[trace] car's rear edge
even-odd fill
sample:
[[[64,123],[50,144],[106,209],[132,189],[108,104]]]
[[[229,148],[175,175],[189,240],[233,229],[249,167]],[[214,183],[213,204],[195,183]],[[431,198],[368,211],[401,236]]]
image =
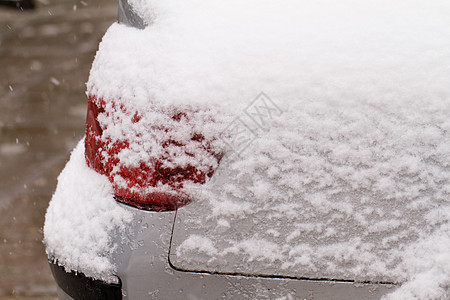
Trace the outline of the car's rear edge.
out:
[[[157,212],[145,211],[126,206],[126,208],[134,213],[137,221],[133,223],[133,227],[128,232],[134,232],[133,241],[119,232],[114,236],[119,246],[111,258],[117,268],[115,274],[119,279],[122,295],[112,297],[112,290],[117,289],[117,285],[103,284],[103,292],[95,294],[95,299],[140,299],[144,297],[150,299],[256,299],[321,299],[379,299],[385,294],[391,291],[395,286],[387,284],[346,282],[320,279],[302,279],[275,277],[246,276],[241,274],[213,274],[205,272],[192,272],[174,268],[170,261],[169,251],[173,225],[176,219],[176,211]],[[73,277],[71,285],[67,285],[64,278],[56,275],[54,279],[58,282],[60,299],[92,299],[92,289],[99,289],[101,283],[92,279],[90,280],[81,275]],[[55,264],[51,263],[53,269],[57,268]],[[78,290],[73,289],[76,284]]]

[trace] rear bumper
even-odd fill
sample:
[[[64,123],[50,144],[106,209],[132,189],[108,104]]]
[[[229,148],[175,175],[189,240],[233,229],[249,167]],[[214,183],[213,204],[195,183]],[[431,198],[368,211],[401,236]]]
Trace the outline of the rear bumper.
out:
[[[360,284],[348,282],[334,282],[323,280],[306,280],[285,278],[250,276],[244,276],[237,274],[216,274],[178,270],[171,265],[169,250],[173,224],[176,219],[176,212],[165,212],[161,213],[137,210],[133,208],[124,206],[134,211],[136,220],[126,234],[117,232],[112,237],[118,245],[117,250],[111,258],[116,267],[116,274],[119,279],[119,284],[108,284],[88,278],[81,274],[66,273],[63,268],[51,263],[50,266],[60,289],[59,294],[60,300],[85,299],[168,299],[176,300],[193,299],[203,300],[218,299],[340,299],[379,299],[385,294],[393,290],[396,286],[375,284]]]
[[[101,300],[105,299],[118,300],[122,298],[121,284],[109,284],[86,277],[82,274],[73,272],[67,273],[63,267],[49,261],[50,268],[59,288],[59,299],[96,299]]]

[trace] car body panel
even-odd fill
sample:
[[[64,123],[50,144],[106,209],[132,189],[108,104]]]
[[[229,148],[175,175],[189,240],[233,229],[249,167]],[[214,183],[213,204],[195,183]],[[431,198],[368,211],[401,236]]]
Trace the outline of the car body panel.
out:
[[[393,290],[396,286],[320,280],[303,280],[288,278],[277,278],[273,276],[244,276],[236,274],[223,274],[207,272],[192,272],[175,267],[171,264],[170,244],[177,211],[158,212],[141,210],[131,206],[115,202],[111,194],[107,199],[102,199],[102,193],[97,194],[96,190],[102,187],[111,192],[107,179],[87,167],[84,157],[84,144],[83,139],[74,151],[69,162],[59,178],[58,188],[47,215],[47,222],[44,228],[49,256],[56,261],[75,270],[88,276],[97,277],[120,282],[124,299],[141,299],[146,297],[156,299],[253,299],[257,296],[261,299],[275,299],[285,297],[289,299],[321,299],[325,298],[338,299],[379,299],[381,295]],[[66,191],[79,191],[76,204],[72,203],[68,193],[61,194],[61,187]],[[102,261],[100,268],[106,259],[112,267],[97,269],[96,263]],[[92,268],[72,267],[77,261],[85,266],[89,263]],[[64,285],[55,278],[60,286],[60,292],[65,298]],[[104,238],[108,238],[108,250],[100,243]],[[88,237],[94,237],[87,243],[81,242]],[[57,220],[51,226],[48,220]],[[108,220],[111,222],[94,222],[100,220]],[[64,249],[57,247],[62,244],[66,245]],[[103,229],[101,224],[108,226]],[[68,253],[61,250],[70,250]]]
[[[177,212],[168,212],[160,213],[145,211],[138,211],[131,230],[126,237],[118,233],[116,239],[119,244],[118,250],[114,256],[113,260],[117,266],[117,276],[121,279],[123,290],[124,299],[141,299],[145,297],[152,299],[308,299],[378,299],[383,295],[393,290],[396,286],[317,280],[304,280],[269,277],[247,276],[220,274],[213,274],[205,272],[192,272],[174,269],[169,261],[169,247],[173,223]],[[128,208],[134,212],[135,208]],[[134,235],[130,240],[130,236]]]
[[[138,15],[136,13],[132,8],[128,2],[129,1],[123,0],[119,0],[118,7],[118,22],[126,25],[141,29],[145,28],[146,25],[143,19]]]

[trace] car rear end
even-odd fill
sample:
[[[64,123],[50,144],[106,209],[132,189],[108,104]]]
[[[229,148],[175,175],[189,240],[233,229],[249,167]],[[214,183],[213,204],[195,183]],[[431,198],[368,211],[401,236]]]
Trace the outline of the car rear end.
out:
[[[58,221],[56,229],[46,224],[46,234],[51,230],[65,236],[64,246],[54,252],[49,252],[51,260],[50,265],[58,286],[59,299],[250,299],[301,299],[312,297],[319,299],[378,299],[385,293],[392,290],[393,284],[356,283],[352,280],[317,278],[297,278],[293,276],[267,275],[255,275],[230,271],[186,270],[172,264],[173,254],[171,248],[174,226],[178,222],[177,215],[183,208],[173,211],[152,211],[139,209],[119,202],[115,204],[112,194],[108,200],[103,198],[95,191],[103,188],[100,182],[91,178],[101,179],[85,165],[82,169],[76,166],[84,160],[83,142],[73,151],[71,159],[60,177],[60,182],[66,183],[64,189],[82,189],[91,192],[92,196],[82,193],[77,196],[77,203],[70,208],[63,207],[64,211],[54,203],[48,210],[58,209]],[[102,201],[102,207],[93,208],[90,201]],[[75,175],[68,181],[61,181],[61,178],[73,172]],[[60,238],[47,235],[48,244]],[[230,265],[239,265],[239,261],[230,261]],[[62,196],[57,188],[55,197]],[[82,210],[82,206],[91,206],[88,210]],[[49,215],[47,222],[54,222]]]
[[[88,107],[85,138],[79,143],[58,180],[58,186],[48,209],[44,231],[47,251],[61,299],[378,299],[445,299],[449,296],[450,276],[449,269],[450,126],[449,53],[448,4],[437,0],[432,7],[423,1],[381,1],[310,2],[306,1],[135,1],[119,2],[119,22],[111,26],[99,47],[87,85]]]

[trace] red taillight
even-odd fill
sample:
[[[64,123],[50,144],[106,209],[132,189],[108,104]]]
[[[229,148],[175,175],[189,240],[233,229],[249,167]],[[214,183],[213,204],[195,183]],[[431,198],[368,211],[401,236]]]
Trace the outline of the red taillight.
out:
[[[97,119],[99,113],[103,113],[104,111],[102,105],[98,105],[94,103],[94,99],[88,99],[88,109],[86,123],[85,151],[85,155],[88,165],[92,168],[99,171],[104,169],[103,163],[101,157],[99,150],[102,146],[101,138],[103,131]]]
[[[143,209],[160,211],[173,210],[190,202],[189,196],[181,192],[184,182],[189,181],[196,183],[205,183],[208,177],[212,176],[214,172],[211,166],[207,173],[189,165],[185,167],[164,167],[164,161],[167,157],[161,157],[154,162],[141,162],[139,167],[127,167],[121,164],[118,155],[123,149],[129,148],[129,142],[125,140],[113,140],[102,137],[103,129],[98,120],[99,114],[105,113],[106,102],[91,95],[88,100],[88,109],[86,126],[85,155],[88,166],[108,177],[114,188],[115,196],[118,201]],[[162,185],[169,187],[169,192],[146,192],[146,187],[156,187]],[[162,145],[163,149],[171,145],[184,146],[177,141],[170,139],[169,135]],[[190,139],[199,143],[203,143],[204,137],[199,133],[195,133]],[[140,122],[142,117],[136,113],[128,114],[133,123]],[[183,117],[187,117],[186,113],[177,113],[170,117],[177,122]],[[127,182],[119,186],[114,180],[114,176],[119,176]],[[221,154],[216,154],[207,149],[209,153],[215,157],[219,163]],[[115,108],[125,111],[123,106]]]

